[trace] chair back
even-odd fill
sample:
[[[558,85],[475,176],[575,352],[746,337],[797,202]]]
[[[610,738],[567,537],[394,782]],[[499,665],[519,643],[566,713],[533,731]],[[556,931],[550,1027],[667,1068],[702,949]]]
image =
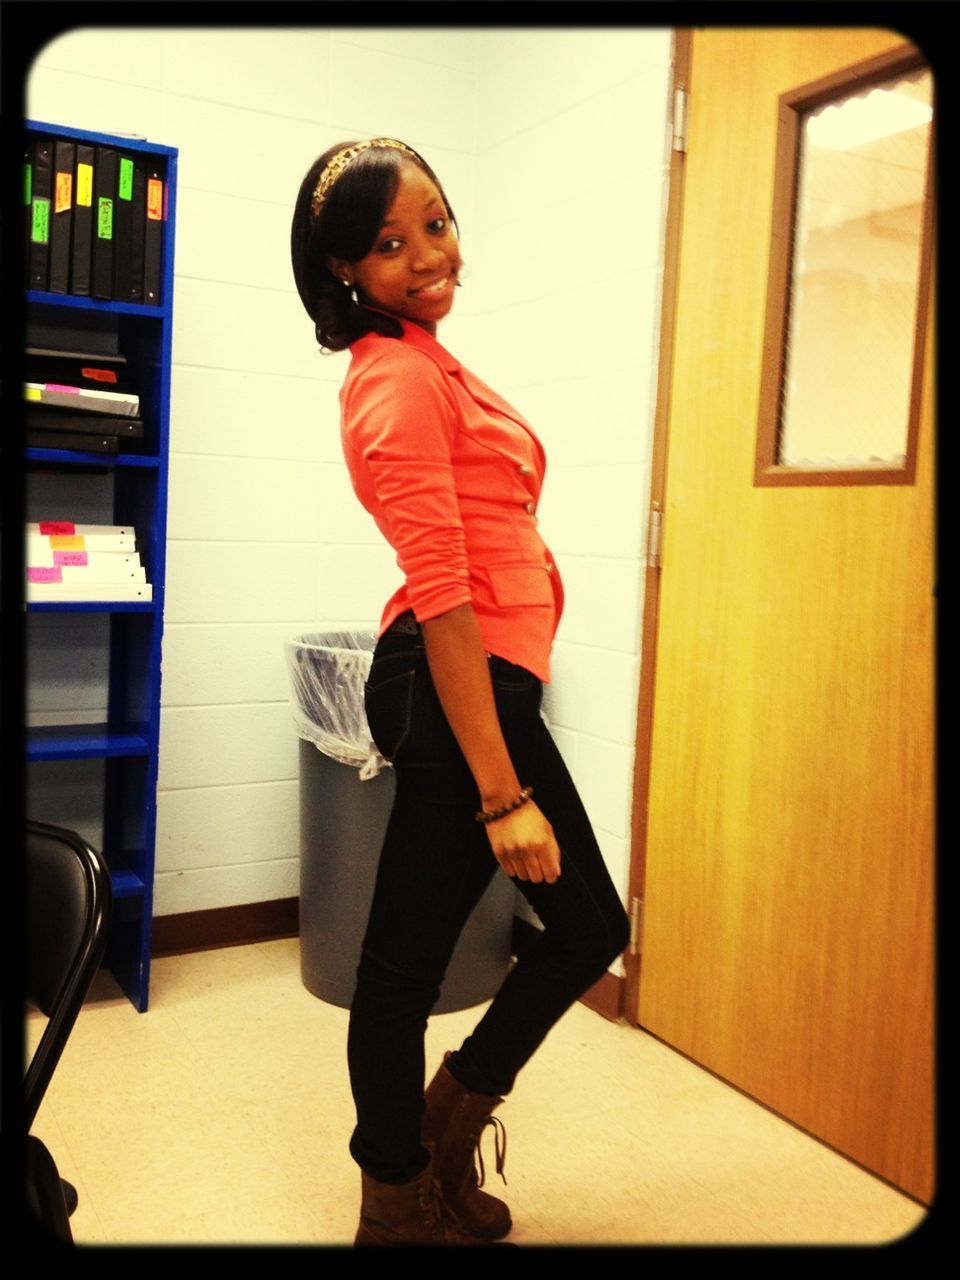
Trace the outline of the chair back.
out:
[[[47,1026],[28,1067],[25,1079],[25,1130],[29,1130],[106,949],[112,906],[110,873],[103,858],[81,835],[67,829],[29,820],[26,824],[25,861],[25,910],[26,926],[25,999],[49,1017]]]

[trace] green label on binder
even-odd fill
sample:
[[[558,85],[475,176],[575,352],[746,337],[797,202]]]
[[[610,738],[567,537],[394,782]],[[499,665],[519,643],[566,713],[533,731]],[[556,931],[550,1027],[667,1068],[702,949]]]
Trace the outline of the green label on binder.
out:
[[[112,239],[113,233],[113,202],[112,198],[100,197],[98,203],[98,226],[97,233],[99,239]]]
[[[121,158],[118,191],[119,197],[125,200],[131,200],[132,196],[134,165],[132,160],[127,158]]]
[[[49,219],[50,203],[49,199],[38,198],[33,201],[32,242],[48,244],[49,238]]]
[[[30,205],[32,200],[32,166],[29,162],[24,165],[24,205]]]

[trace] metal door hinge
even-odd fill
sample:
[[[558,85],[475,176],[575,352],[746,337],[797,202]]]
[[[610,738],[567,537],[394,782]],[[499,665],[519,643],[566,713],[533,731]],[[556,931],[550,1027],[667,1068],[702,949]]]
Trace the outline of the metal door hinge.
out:
[[[630,934],[629,955],[634,956],[640,955],[643,923],[643,901],[637,897],[633,897],[630,902],[630,910],[629,914],[630,924]]]
[[[673,150],[686,154],[687,144],[687,109],[689,98],[689,92],[685,88],[679,87],[675,89],[674,100],[673,127]]]
[[[647,563],[650,568],[661,568],[661,545],[663,521],[663,513],[659,502],[654,502],[651,507],[647,545]]]

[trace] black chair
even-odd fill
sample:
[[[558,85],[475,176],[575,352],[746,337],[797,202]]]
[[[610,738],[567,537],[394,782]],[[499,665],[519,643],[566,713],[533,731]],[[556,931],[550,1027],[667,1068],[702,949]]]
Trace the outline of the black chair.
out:
[[[25,919],[26,925],[25,1000],[48,1017],[47,1025],[27,1068],[24,1083],[24,1132],[27,1136],[25,1178],[28,1203],[40,1222],[61,1239],[72,1242],[68,1218],[77,1201],[74,1189],[60,1178],[53,1160],[43,1143],[29,1131],[105,952],[112,913],[112,891],[109,871],[101,854],[75,831],[30,820],[26,822],[25,861]]]

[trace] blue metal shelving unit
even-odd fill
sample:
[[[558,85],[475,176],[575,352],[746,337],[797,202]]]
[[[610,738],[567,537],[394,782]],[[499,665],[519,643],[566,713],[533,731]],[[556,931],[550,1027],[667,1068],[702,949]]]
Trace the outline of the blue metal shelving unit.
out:
[[[44,726],[27,730],[27,762],[59,762],[66,787],[72,762],[87,760],[104,761],[103,852],[110,867],[116,907],[113,932],[105,961],[138,1011],[148,1008],[155,852],[161,677],[161,652],[164,606],[174,245],[178,150],[132,137],[105,134],[37,121],[26,122],[27,134],[76,140],[152,157],[162,168],[166,194],[160,306],[30,290],[26,291],[28,323],[68,326],[73,315],[98,316],[119,334],[125,355],[141,376],[141,410],[145,426],[145,450],[114,455],[35,447],[24,450],[28,473],[26,500],[30,505],[29,470],[43,469],[68,476],[81,492],[90,472],[112,472],[114,523],[133,525],[154,598],[149,602],[40,602],[27,604],[27,612],[109,616],[109,684],[106,722]]]

